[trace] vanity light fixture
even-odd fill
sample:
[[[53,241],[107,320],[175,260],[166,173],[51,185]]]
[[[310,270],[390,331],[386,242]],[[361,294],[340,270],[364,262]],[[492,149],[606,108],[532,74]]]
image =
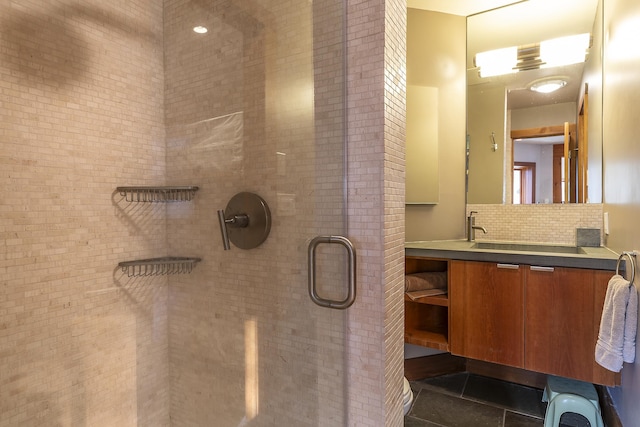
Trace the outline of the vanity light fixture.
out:
[[[206,27],[202,26],[195,26],[193,29],[194,32],[200,34],[204,34],[208,32],[208,30]]]
[[[495,50],[477,53],[474,59],[475,65],[479,70],[480,77],[487,77],[508,74],[515,72],[568,65],[585,61],[588,50],[590,46],[591,38],[589,33],[575,35],[548,40],[542,42],[514,47],[503,48]]]
[[[478,53],[477,53],[474,60],[476,65],[479,69],[480,77],[487,77],[512,73],[517,71],[515,67],[517,63],[518,50],[516,46]]]
[[[543,68],[547,68],[584,62],[586,58],[587,51],[590,45],[590,33],[575,35],[548,40],[540,43],[540,59],[545,64]]]
[[[547,79],[549,78],[535,81],[529,85],[529,89],[535,92],[546,94],[553,92],[567,85],[567,81],[560,78],[555,78]]]

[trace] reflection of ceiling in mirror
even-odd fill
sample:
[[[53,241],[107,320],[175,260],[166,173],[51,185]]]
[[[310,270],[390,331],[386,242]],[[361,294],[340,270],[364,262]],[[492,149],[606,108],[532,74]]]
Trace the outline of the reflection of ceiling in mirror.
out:
[[[422,9],[468,17],[467,21],[468,33],[467,60],[468,67],[467,78],[467,85],[482,85],[487,89],[497,86],[504,86],[508,92],[508,108],[513,109],[551,103],[575,102],[580,89],[580,83],[584,67],[583,63],[549,69],[532,70],[501,76],[480,78],[472,60],[476,53],[508,46],[519,46],[571,34],[588,33],[592,31],[598,0],[530,0],[526,1],[502,0],[407,0],[407,7]],[[530,83],[541,78],[559,76],[567,80],[568,84],[563,89],[553,93],[543,95],[527,90]],[[599,54],[597,51],[589,54]]]
[[[564,36],[592,32],[597,8],[598,0],[531,0],[467,17],[467,84],[476,86],[480,89],[501,86],[508,90],[508,109],[516,109],[551,103],[575,102],[579,92],[584,63],[574,64],[561,67],[524,71],[507,75],[484,78],[479,77],[478,70],[474,67],[473,60],[476,53],[504,47],[526,45]],[[568,82],[567,86],[550,94],[539,94],[528,90],[530,83],[545,77],[560,77]],[[600,52],[589,52],[590,55],[598,55]]]
[[[584,62],[560,67],[525,71],[506,75],[483,78],[478,78],[478,71],[474,68],[467,70],[467,84],[489,89],[496,86],[505,87],[508,92],[507,103],[507,109],[525,108],[539,105],[569,102],[575,102],[580,89],[580,85],[584,67]],[[537,93],[528,89],[529,85],[534,81],[545,77],[559,77],[566,81],[567,85],[559,90],[546,94]]]
[[[505,47],[525,45],[559,37],[575,34],[588,33],[592,31],[598,0],[530,0],[506,7],[479,14],[469,17],[467,21],[468,41],[467,64],[473,67],[473,58],[476,53]]]
[[[518,2],[513,0],[407,0],[407,7],[412,8],[428,10],[456,15],[463,16],[467,16]]]

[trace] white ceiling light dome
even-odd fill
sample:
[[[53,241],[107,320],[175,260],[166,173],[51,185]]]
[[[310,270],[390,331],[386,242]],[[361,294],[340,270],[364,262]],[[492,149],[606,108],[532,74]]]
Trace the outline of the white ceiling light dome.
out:
[[[540,93],[545,94],[551,93],[562,88],[562,87],[566,86],[568,82],[566,78],[562,77],[550,77],[542,79],[536,80],[529,84],[528,88],[532,91]]]

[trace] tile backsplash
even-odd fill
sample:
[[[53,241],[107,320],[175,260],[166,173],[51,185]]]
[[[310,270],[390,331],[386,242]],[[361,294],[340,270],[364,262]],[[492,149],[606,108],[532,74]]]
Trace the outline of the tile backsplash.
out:
[[[602,228],[603,218],[603,204],[546,204],[526,205],[468,204],[466,210],[466,216],[472,211],[477,211],[475,224],[486,228],[488,233],[476,232],[476,240],[499,240],[573,245],[576,244],[576,228]]]

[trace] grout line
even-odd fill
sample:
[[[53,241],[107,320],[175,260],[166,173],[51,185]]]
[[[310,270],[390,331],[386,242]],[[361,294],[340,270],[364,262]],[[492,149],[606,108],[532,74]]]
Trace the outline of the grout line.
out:
[[[490,400],[483,400],[478,397],[465,396],[466,390],[469,385],[471,375],[467,373],[465,375],[463,384],[459,393],[455,393],[450,390],[429,384],[421,385],[415,396],[412,410],[422,392],[426,390],[427,393],[436,393],[453,397],[462,401],[472,402],[478,404],[488,407],[503,410],[502,419],[502,424],[498,425],[501,427],[505,427],[506,421],[506,416],[508,412],[540,422],[544,421],[544,414],[540,415],[531,413],[524,411],[520,408],[511,407],[507,405],[501,405]],[[414,414],[411,418],[422,420],[424,420]],[[534,388],[527,386],[520,386],[529,389],[534,389]],[[433,421],[425,420],[426,421],[433,423]]]
[[[513,413],[519,415],[524,416],[538,420],[544,420],[544,414],[541,416],[536,415],[515,409],[511,408],[505,408],[505,410]]]
[[[466,375],[465,382],[464,382],[460,396],[461,398],[464,397],[464,394],[470,378],[470,374],[468,372]]]
[[[428,423],[431,425],[438,427],[451,427],[446,425],[445,425],[433,422],[434,421],[427,420],[414,416],[407,416],[404,418],[410,418],[416,420],[429,422]]]

